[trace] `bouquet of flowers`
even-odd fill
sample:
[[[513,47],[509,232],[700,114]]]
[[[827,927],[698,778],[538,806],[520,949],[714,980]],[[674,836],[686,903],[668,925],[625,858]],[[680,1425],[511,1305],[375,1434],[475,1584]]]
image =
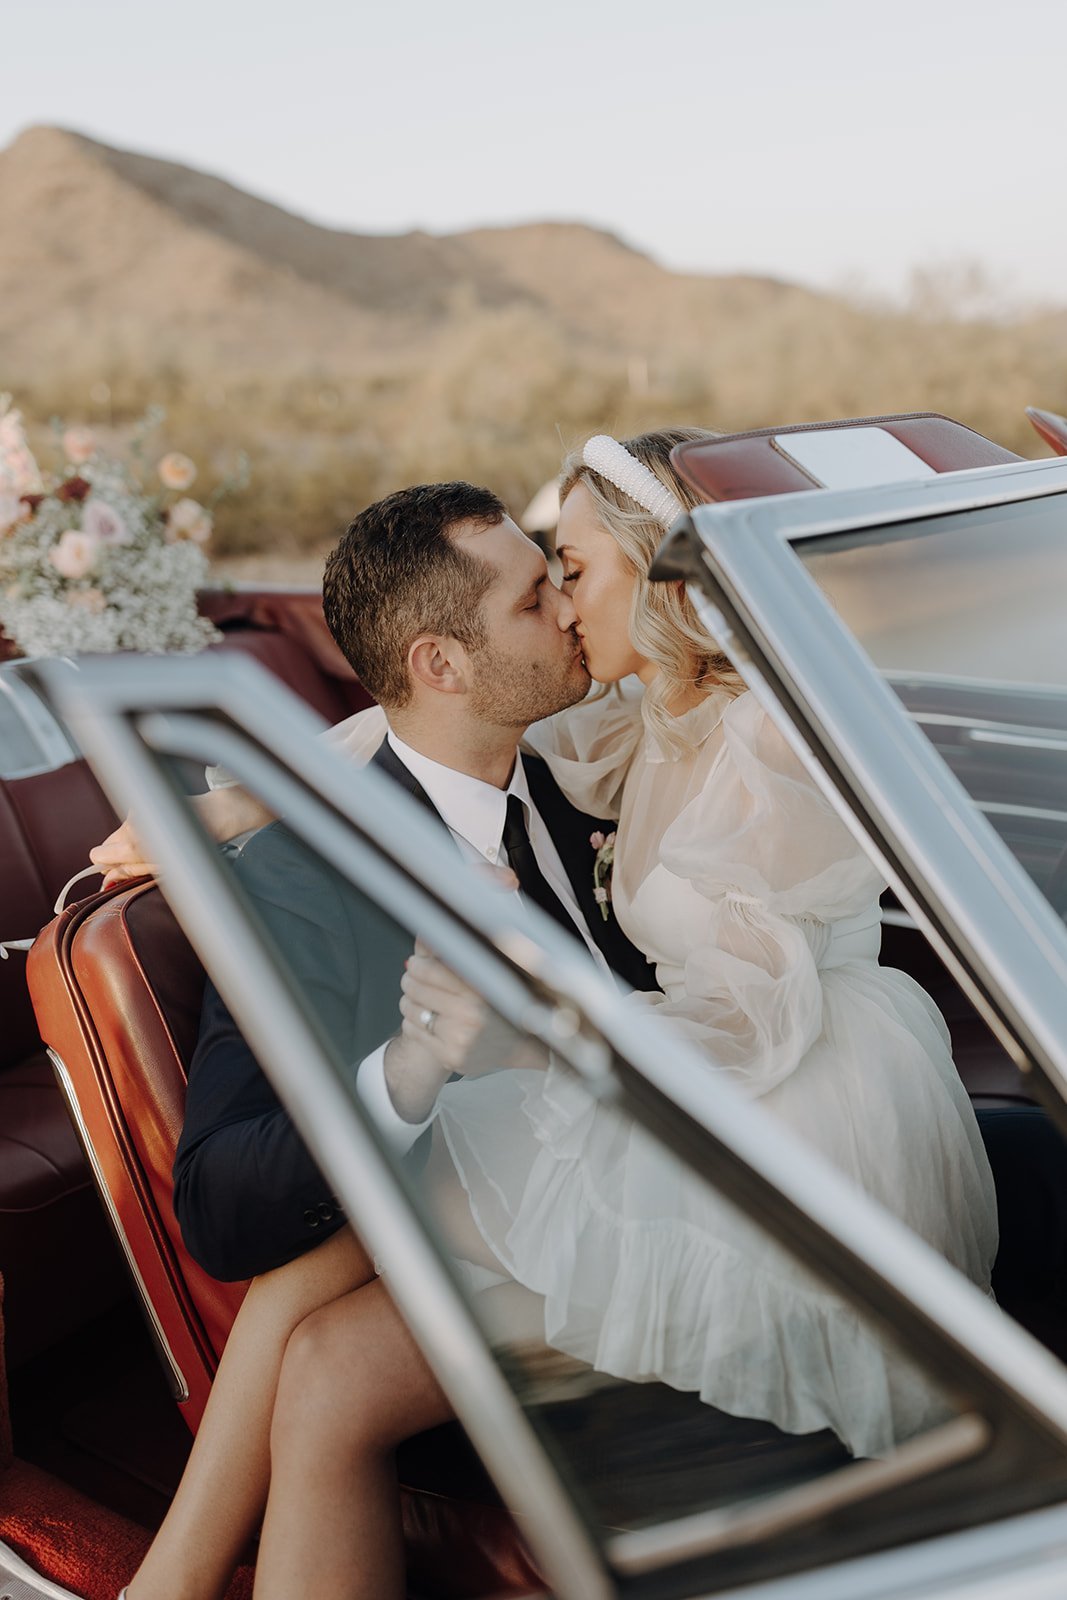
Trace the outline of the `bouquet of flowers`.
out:
[[[159,487],[144,487],[146,439],[162,420],[161,411],[151,411],[134,432],[128,463],[104,453],[87,427],[56,428],[63,461],[57,473],[44,478],[28,446],[19,413],[6,395],[0,397],[0,627],[24,655],[125,651],[196,652],[220,636],[197,612],[196,592],[209,571],[204,548],[213,531],[211,508],[235,481],[224,483],[205,507],[185,494],[198,474],[193,461],[176,451],[163,456],[152,470]]]

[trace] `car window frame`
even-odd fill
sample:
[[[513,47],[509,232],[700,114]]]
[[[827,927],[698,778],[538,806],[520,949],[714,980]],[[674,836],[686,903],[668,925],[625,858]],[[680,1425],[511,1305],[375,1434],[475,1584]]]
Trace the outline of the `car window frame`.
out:
[[[789,1248],[889,1328],[964,1399],[960,1417],[939,1437],[916,1440],[913,1455],[972,1457],[974,1486],[1014,1490],[994,1497],[999,1513],[1063,1499],[1067,1434],[1067,1373],[936,1256],[740,1097],[684,1074],[684,1062],[663,1061],[632,1012],[620,1023],[617,994],[571,940],[559,955],[556,924],[519,925],[503,897],[474,882],[438,847],[439,836],[417,806],[375,771],[361,773],[312,734],[323,724],[253,661],[181,661],[87,662],[76,676],[35,669],[117,806],[137,795],[142,834],[165,873],[169,902],[291,1110],[301,1132],[374,1252],[390,1258],[393,1291],[493,1475],[512,1503],[521,1484],[532,1547],[560,1595],[611,1595],[619,1571],[636,1592],[677,1564],[719,1550],[724,1578],[777,1533],[772,1518],[745,1532],[746,1506],[595,1541],[567,1483],[503,1379],[440,1244],[406,1197],[395,1161],[357,1102],[328,1088],[336,1070],[245,911],[224,866],[189,814],[178,785],[162,767],[164,758],[220,761],[249,781],[293,826],[298,816],[324,854],[371,893],[376,871],[404,882],[428,937],[446,935],[457,972],[495,970],[487,999],[572,1057],[586,1080],[644,1119],[685,1161],[716,1164],[723,1192],[755,1214]],[[1005,1483],[1005,1462],[1017,1460],[1021,1441],[1044,1463],[1031,1484]],[[894,1496],[892,1463],[868,1463],[869,1507]],[[910,1484],[922,1493],[931,1532],[946,1524],[946,1505],[921,1471]],[[834,1508],[833,1487],[784,1513],[812,1526]],[[293,1060],[316,1090],[311,1094],[291,1077]],[[911,1508],[911,1527],[923,1527],[922,1508]],[[432,1314],[425,1307],[427,1283],[434,1284]],[[849,1539],[841,1536],[834,1549],[848,1555]],[[857,1548],[872,1547],[865,1524]],[[597,1038],[611,1045],[609,1066]]]
[[[685,580],[696,609],[752,689],[1016,1064],[1032,1081],[1061,1130],[1067,1135],[1067,929],[923,733],[804,567],[798,550],[872,529],[1067,493],[1067,463],[1058,459],[984,468],[862,491],[820,490],[699,507],[675,525],[659,552],[653,576]]]

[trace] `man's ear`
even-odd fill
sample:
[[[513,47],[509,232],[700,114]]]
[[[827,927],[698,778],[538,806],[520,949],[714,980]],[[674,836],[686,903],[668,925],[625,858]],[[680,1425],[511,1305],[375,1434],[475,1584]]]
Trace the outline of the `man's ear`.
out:
[[[435,692],[453,694],[467,692],[466,653],[457,640],[446,636],[422,635],[414,640],[408,651],[407,666],[414,682],[424,685]]]

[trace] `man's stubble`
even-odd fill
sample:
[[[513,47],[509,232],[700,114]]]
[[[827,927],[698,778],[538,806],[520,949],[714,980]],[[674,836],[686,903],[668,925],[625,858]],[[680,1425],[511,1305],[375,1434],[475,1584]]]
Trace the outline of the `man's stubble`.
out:
[[[489,644],[477,651],[478,678],[471,691],[471,710],[479,720],[500,727],[513,728],[518,732],[584,699],[592,683],[578,650],[572,656],[551,664],[521,660]]]

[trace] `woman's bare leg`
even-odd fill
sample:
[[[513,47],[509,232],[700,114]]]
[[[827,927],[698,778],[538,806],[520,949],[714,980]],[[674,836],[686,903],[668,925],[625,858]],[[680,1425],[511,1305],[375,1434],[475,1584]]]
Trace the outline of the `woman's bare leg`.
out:
[[[404,1438],[449,1418],[453,1412],[383,1285],[374,1281],[316,1312],[300,1324],[290,1338],[279,1380],[271,1440],[271,1478],[256,1575],[255,1600],[293,1600],[294,1595],[328,1596],[330,1600],[403,1600],[405,1591],[399,1496],[394,1461],[395,1448]]]
[[[253,1281],[231,1331],[185,1473],[168,1514],[129,1589],[129,1600],[219,1600],[264,1511],[269,1480],[271,1420],[278,1380],[289,1336],[305,1316],[374,1277],[373,1263],[347,1227],[304,1256]]]

